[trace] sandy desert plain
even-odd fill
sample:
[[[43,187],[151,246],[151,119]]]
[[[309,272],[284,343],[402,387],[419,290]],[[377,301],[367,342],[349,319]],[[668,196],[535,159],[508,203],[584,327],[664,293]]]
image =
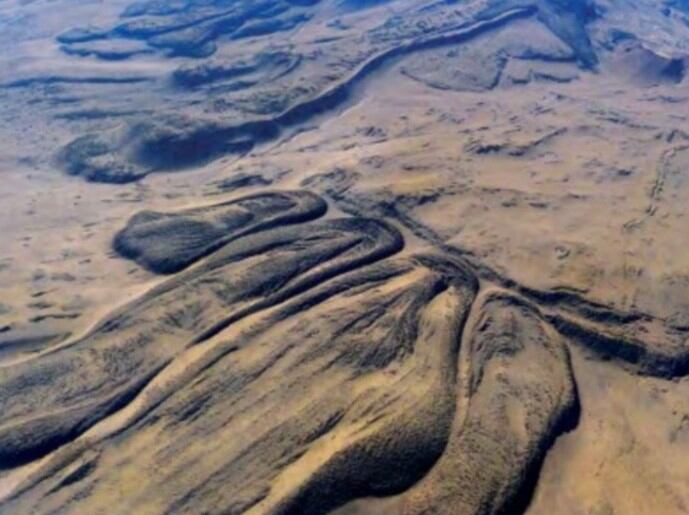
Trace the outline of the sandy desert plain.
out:
[[[689,512],[689,1],[670,0],[0,0],[0,498],[0,514],[281,514],[390,515],[400,514],[667,515]]]

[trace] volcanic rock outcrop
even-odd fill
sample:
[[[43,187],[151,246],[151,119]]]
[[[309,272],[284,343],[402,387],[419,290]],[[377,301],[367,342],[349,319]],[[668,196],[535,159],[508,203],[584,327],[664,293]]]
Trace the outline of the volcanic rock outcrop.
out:
[[[255,515],[588,514],[681,515],[689,509],[689,296],[689,253],[684,242],[689,205],[689,94],[689,5],[678,0],[191,0],[6,0],[0,3],[0,337],[0,514],[248,514]]]
[[[105,318],[83,337],[1,367],[0,467],[20,477],[0,506],[9,511],[44,513],[118,510],[124,512],[326,513],[352,503],[362,503],[370,513],[494,513],[527,505],[544,455],[559,434],[575,426],[580,408],[566,344],[570,331],[547,321],[568,310],[540,295],[545,307],[484,281],[470,262],[442,251],[395,257],[405,246],[400,232],[389,224],[355,217],[308,221],[325,214],[325,202],[308,192],[271,192],[180,213],[135,215],[114,245],[138,249],[128,255],[154,271],[174,275]],[[621,320],[599,317],[587,323],[617,326]],[[210,224],[215,230],[183,230],[193,224]],[[618,343],[610,339],[606,351],[616,355]],[[663,374],[663,369],[646,368],[639,372]],[[689,349],[677,349],[685,360]],[[126,484],[126,497],[116,493]]]

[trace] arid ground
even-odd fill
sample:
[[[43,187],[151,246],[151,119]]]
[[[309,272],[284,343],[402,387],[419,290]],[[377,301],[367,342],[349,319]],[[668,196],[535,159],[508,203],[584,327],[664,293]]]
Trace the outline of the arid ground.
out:
[[[682,0],[141,0],[0,0],[0,514],[392,514],[667,515],[689,513],[689,2]]]

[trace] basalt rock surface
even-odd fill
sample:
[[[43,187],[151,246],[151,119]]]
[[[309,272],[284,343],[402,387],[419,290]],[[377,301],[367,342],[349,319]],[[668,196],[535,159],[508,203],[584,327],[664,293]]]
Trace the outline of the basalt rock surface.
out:
[[[689,512],[689,250],[685,244],[689,201],[689,78],[689,6],[685,0],[621,0],[5,0],[0,3],[0,405],[0,515],[37,514],[466,515],[527,513],[531,515],[683,514]]]
[[[404,247],[403,237],[392,225],[356,217],[309,221],[325,214],[325,202],[311,193],[276,191],[168,215],[137,213],[113,244],[122,249],[124,233],[139,252],[128,255],[155,271],[174,275],[98,322],[86,335],[0,368],[0,468],[9,471],[27,463],[28,471],[1,504],[7,512],[74,513],[110,511],[122,512],[327,513],[360,502],[369,513],[497,513],[528,506],[543,458],[558,436],[576,426],[580,408],[567,345],[573,332],[612,330],[625,322],[625,316],[594,317],[581,299],[574,319],[568,307],[545,301],[547,294],[525,296],[486,283],[468,260],[440,252],[395,257]],[[637,366],[639,361],[612,338],[601,335],[575,341]],[[665,376],[666,368],[646,363],[637,372]],[[685,364],[689,347],[678,346],[669,359]],[[216,231],[183,229],[194,221],[214,225]],[[159,264],[164,248],[173,266]],[[556,322],[567,315],[570,325]],[[643,342],[652,353],[654,341]]]

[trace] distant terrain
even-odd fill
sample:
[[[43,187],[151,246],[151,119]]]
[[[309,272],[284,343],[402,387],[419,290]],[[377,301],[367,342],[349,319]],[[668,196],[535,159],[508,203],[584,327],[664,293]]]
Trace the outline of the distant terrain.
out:
[[[689,2],[681,0],[0,0],[0,426],[0,514],[311,514],[360,515],[465,514],[596,515],[689,513],[689,252],[686,241],[689,202]]]

